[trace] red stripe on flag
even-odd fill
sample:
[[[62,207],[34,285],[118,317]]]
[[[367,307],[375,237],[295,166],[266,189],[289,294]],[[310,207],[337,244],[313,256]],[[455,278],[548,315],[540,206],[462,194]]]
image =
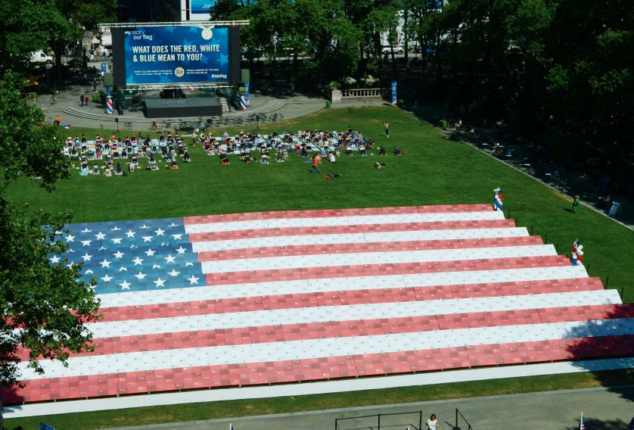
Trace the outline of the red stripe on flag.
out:
[[[105,321],[117,321],[180,317],[213,314],[285,309],[294,309],[323,306],[354,305],[369,303],[390,303],[419,301],[461,299],[476,297],[518,296],[536,294],[544,294],[556,292],[600,291],[604,289],[599,278],[581,278],[565,280],[520,282],[418,287],[385,289],[318,292],[303,294],[276,295],[227,299],[194,301],[185,303],[176,303],[136,306],[115,307],[100,309]]]
[[[185,225],[247,221],[272,219],[299,218],[319,218],[336,217],[357,216],[390,215],[425,213],[461,213],[491,211],[491,206],[486,204],[477,204],[473,205],[453,205],[398,207],[374,208],[342,209],[320,210],[280,211],[231,214],[185,217],[184,220]]]
[[[353,277],[432,273],[487,270],[513,269],[537,267],[559,267],[570,266],[570,260],[565,256],[550,256],[548,257],[530,257],[499,259],[469,260],[463,261],[392,264],[382,264],[326,267],[312,268],[251,271],[215,273],[206,275],[206,281],[208,285],[222,285],[257,282],[270,282],[309,279]]]
[[[627,344],[634,342],[634,336],[607,336],[605,337],[577,338],[534,342],[508,343],[387,353],[346,356],[336,356],[311,359],[179,368],[93,375],[76,377],[48,378],[26,381],[23,389],[3,392],[5,403],[36,402],[110,396],[182,390],[261,385],[385,375],[479,367],[559,361],[578,358],[580,347],[585,358],[603,358],[607,356],[623,356],[631,354]]]

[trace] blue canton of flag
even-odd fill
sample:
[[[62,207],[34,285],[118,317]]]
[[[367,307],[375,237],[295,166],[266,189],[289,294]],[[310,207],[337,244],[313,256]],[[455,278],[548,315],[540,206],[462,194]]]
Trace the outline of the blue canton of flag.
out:
[[[55,255],[49,258],[52,263],[59,263],[65,256],[68,260],[68,264],[83,263],[83,280],[89,283],[91,278],[97,278],[96,293],[101,294],[118,293],[124,291],[136,291],[203,286],[206,282],[201,267],[186,234],[182,219],[169,219],[76,224],[67,225],[63,238],[69,247],[68,252],[60,257]]]

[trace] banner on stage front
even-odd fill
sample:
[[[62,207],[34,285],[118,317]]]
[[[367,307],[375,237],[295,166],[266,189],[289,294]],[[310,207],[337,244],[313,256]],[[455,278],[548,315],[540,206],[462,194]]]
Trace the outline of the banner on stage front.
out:
[[[244,86],[245,90],[245,95],[246,105],[249,106],[250,104],[250,83],[248,82],[246,82]]]

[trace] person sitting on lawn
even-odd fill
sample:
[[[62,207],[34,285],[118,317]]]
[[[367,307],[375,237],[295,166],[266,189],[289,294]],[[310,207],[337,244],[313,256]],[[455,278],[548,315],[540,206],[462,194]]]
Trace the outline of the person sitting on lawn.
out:
[[[380,146],[379,149],[379,156],[386,156],[386,151],[384,147],[382,146]]]
[[[269,164],[269,159],[270,157],[268,149],[266,147],[261,150],[261,163],[264,164]]]
[[[401,155],[401,151],[399,147],[395,147],[394,151],[393,152],[396,156],[400,156]]]
[[[225,165],[229,165],[230,163],[227,155],[225,152],[221,152],[220,154],[220,158],[221,164]]]
[[[87,162],[83,162],[81,166],[81,171],[80,175],[83,176],[87,176],[89,173],[88,168],[88,164]]]
[[[94,175],[98,175],[100,174],[99,169],[99,168],[96,164],[93,166],[92,173],[90,174]]]
[[[120,163],[117,163],[116,168],[115,175],[118,176],[122,176],[123,172]]]
[[[331,151],[328,155],[329,162],[332,163],[336,163],[336,159],[334,154]]]
[[[183,154],[183,162],[190,162],[191,160],[189,152],[186,149]]]
[[[106,168],[104,174],[107,177],[111,177],[112,175],[112,173],[110,169],[108,168]]]
[[[331,174],[324,176],[324,179],[327,180],[336,178],[341,177],[344,175],[342,174]]]
[[[376,162],[374,166],[376,170],[377,169],[380,169],[385,167],[386,165],[387,164],[383,163]]]

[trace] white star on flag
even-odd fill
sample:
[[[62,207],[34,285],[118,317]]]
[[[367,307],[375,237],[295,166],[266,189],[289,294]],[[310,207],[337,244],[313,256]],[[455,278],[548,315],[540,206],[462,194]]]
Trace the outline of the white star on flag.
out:
[[[129,230],[129,231],[124,234],[126,234],[128,238],[134,238],[135,232],[134,232],[131,230]]]
[[[169,274],[169,275],[173,277],[177,276],[180,272],[175,271],[175,269],[172,269],[172,271],[167,273]]]
[[[148,226],[144,224],[144,225],[139,228],[144,229],[148,229],[151,227],[148,227]]]
[[[161,266],[156,264],[154,264],[153,267],[153,269],[161,269]]]
[[[145,252],[148,257],[154,256],[155,253],[156,252],[151,249],[149,249],[146,251]]]
[[[90,240],[84,240],[86,241],[81,241],[82,245],[82,246],[87,247],[85,246],[90,246],[90,245],[92,241]]]
[[[126,281],[123,281],[125,282],[118,284],[121,286],[122,290],[129,290],[132,284],[131,284]]]
[[[167,263],[174,263],[175,259],[176,258],[170,255],[172,254],[168,255],[165,259]]]
[[[123,257],[124,255],[125,254],[120,251],[118,251],[114,254],[113,255],[114,257],[119,259]]]
[[[87,269],[85,272],[85,274],[92,274],[95,272],[91,269]]]
[[[159,277],[156,281],[152,281],[156,284],[157,289],[159,287],[163,287],[165,282],[165,280],[163,280],[160,278]]]
[[[106,235],[101,232],[100,232],[95,236],[96,238],[96,240],[104,240]]]
[[[90,261],[92,257],[92,255],[90,255],[87,253],[83,256],[82,257],[84,261]]]
[[[189,278],[186,279],[190,282],[190,285],[198,284],[199,278],[193,275]]]
[[[151,242],[152,238],[152,236],[147,236],[143,237],[144,242]]]
[[[66,265],[66,267],[70,269],[74,266],[74,263],[72,262]]]
[[[50,259],[51,261],[51,263],[55,264],[59,262],[60,260],[60,258],[56,255],[55,255]]]
[[[85,229],[80,232],[84,233],[89,233],[93,231],[91,230],[90,230],[86,227],[87,228],[83,228]]]
[[[142,272],[137,273],[139,274],[133,275],[138,278],[137,279],[141,280],[145,278],[147,275],[142,273]]]
[[[159,228],[159,229],[155,231],[156,235],[159,236],[163,236],[165,231],[166,230],[163,230]]]
[[[116,239],[112,239],[114,245],[115,244],[121,244],[122,238],[114,238]]]
[[[189,267],[195,265],[191,262],[186,262],[186,267]]]
[[[181,254],[185,253],[186,249],[181,246],[177,249],[175,250],[179,253],[177,254]]]
[[[112,231],[117,231],[121,230],[121,229],[115,226],[115,227],[110,230]]]
[[[181,240],[183,235],[181,234],[175,234],[173,235],[172,235],[175,241],[176,240]]]
[[[121,272],[126,271],[127,273],[127,268],[123,267],[122,266],[119,270],[119,272]]]
[[[101,262],[100,263],[102,268],[110,267],[110,262],[107,260],[105,259]]]
[[[105,275],[107,276],[101,278],[102,280],[106,282],[110,282],[110,280],[114,279],[108,275]]]
[[[139,258],[140,257],[136,257],[136,258],[132,260],[135,264],[135,266],[139,265],[143,265],[142,264],[144,260]]]
[[[66,241],[69,242],[74,242],[75,236],[69,235],[65,237]]]

